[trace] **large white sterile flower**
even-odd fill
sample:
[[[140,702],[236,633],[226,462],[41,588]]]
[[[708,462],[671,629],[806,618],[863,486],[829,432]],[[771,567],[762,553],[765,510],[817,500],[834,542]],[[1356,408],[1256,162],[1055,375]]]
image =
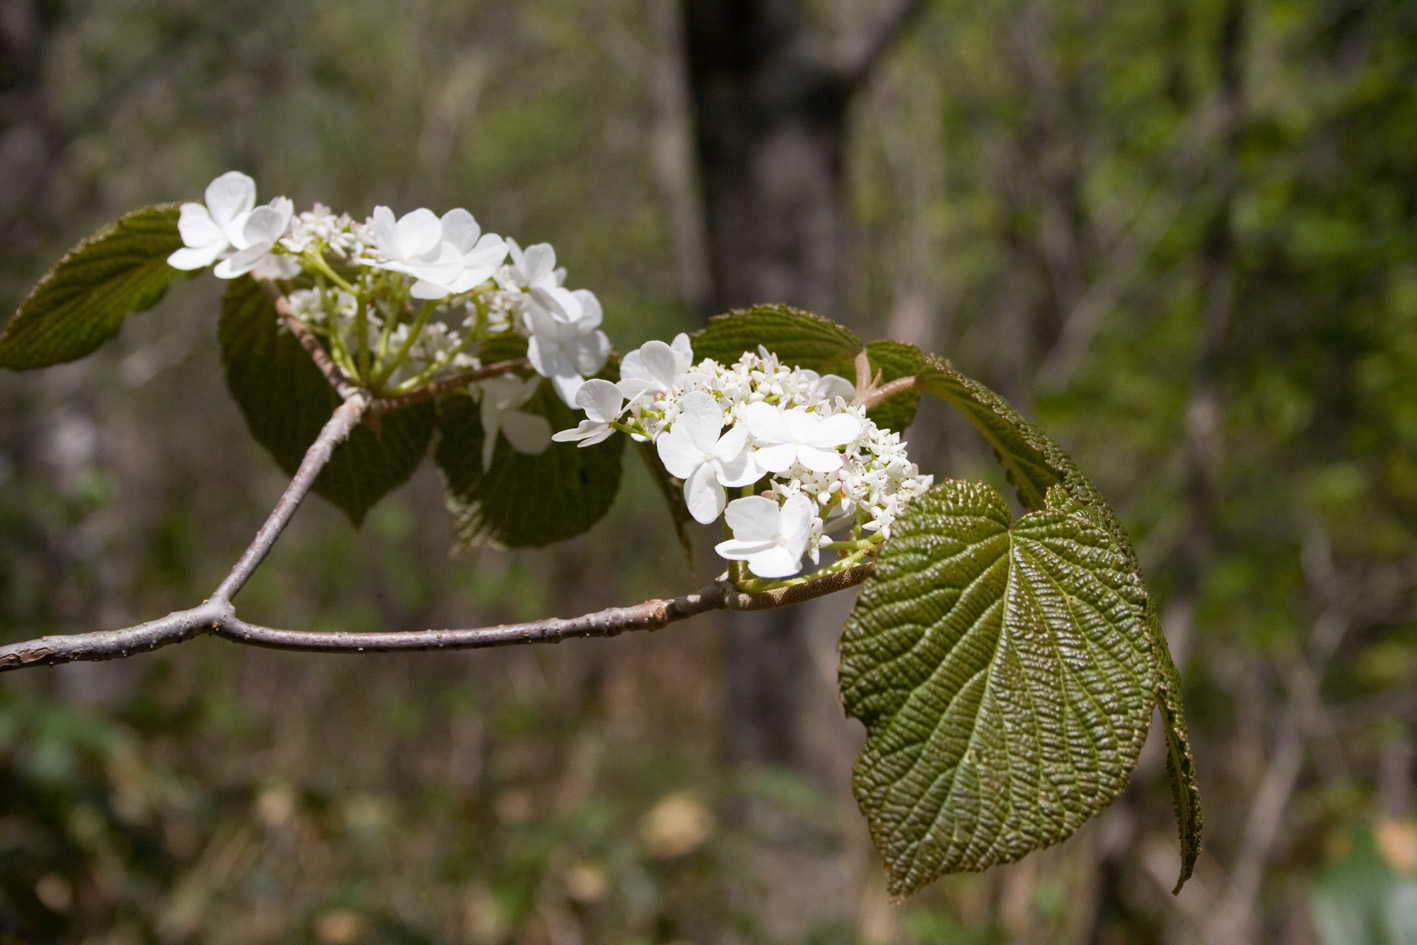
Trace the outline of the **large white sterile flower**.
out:
[[[459,294],[468,291],[493,277],[507,255],[507,243],[499,236],[481,231],[472,214],[461,208],[454,208],[441,218],[443,240],[454,247],[458,254],[459,268],[454,278],[446,284],[450,294]],[[424,297],[417,294],[418,285],[414,285],[413,297]]]
[[[256,270],[259,276],[289,277],[298,271],[298,263],[269,254],[288,227],[294,209],[289,199],[280,196],[264,207],[255,208],[256,185],[253,179],[239,171],[230,171],[211,181],[204,193],[205,204],[183,203],[177,224],[185,246],[168,256],[167,264],[182,270],[200,269],[222,260],[216,268],[216,275],[228,279]]]
[[[727,506],[724,518],[734,537],[715,546],[716,552],[725,559],[746,561],[749,568],[758,577],[771,579],[788,577],[800,570],[815,523],[814,503],[804,495],[790,495],[782,505],[765,496],[753,496],[736,499]]]
[[[584,383],[575,394],[574,405],[586,413],[587,419],[580,421],[576,429],[559,431],[552,436],[553,441],[564,442],[578,441],[580,447],[591,446],[608,438],[615,430],[609,425],[624,411],[624,399],[616,385],[603,379],[593,378]]]
[[[554,248],[548,243],[533,244],[524,250],[512,239],[507,239],[511,262],[501,267],[496,276],[498,284],[505,290],[528,290],[537,288],[548,290],[561,287],[564,283],[565,269],[556,267]]]
[[[577,290],[573,293],[562,290],[574,306],[577,318],[567,321],[551,313],[543,302],[555,302],[546,291],[532,290],[526,314],[531,335],[528,345],[528,358],[538,374],[551,380],[557,392],[568,405],[574,406],[576,393],[585,381],[585,377],[600,370],[608,359],[611,345],[604,333],[598,330],[602,315],[598,300],[588,290]]]
[[[246,215],[254,205],[256,190],[253,178],[237,171],[230,171],[213,180],[204,191],[205,203],[185,203],[181,205],[178,228],[185,247],[174,252],[168,257],[168,264],[178,269],[193,270],[211,265],[232,247],[233,242],[239,238]]]
[[[530,291],[530,302],[558,321],[566,323],[576,323],[591,316],[598,325],[600,318],[600,309],[598,301],[588,290],[569,290],[559,286],[550,288],[533,287]]]
[[[678,380],[692,365],[692,349],[687,334],[680,333],[670,345],[658,340],[649,341],[640,348],[625,355],[621,362],[619,388],[627,400],[633,400],[647,393],[658,393],[671,391]]]
[[[756,455],[757,463],[768,472],[779,473],[789,470],[795,462],[814,472],[831,472],[841,467],[843,459],[837,448],[851,441],[860,431],[862,421],[851,413],[840,413],[827,417],[799,408],[786,409],[764,402],[748,404],[745,415],[749,432],[760,442]]]
[[[230,279],[252,272],[262,278],[290,278],[300,271],[299,265],[295,260],[274,254],[272,250],[288,229],[293,213],[293,204],[288,198],[278,197],[268,205],[255,208],[247,214],[237,240],[233,242],[236,252],[219,262],[213,270],[218,278]]]
[[[723,513],[726,501],[725,486],[736,487],[751,484],[762,476],[746,449],[747,429],[737,424],[720,437],[724,421],[723,411],[711,395],[701,391],[693,391],[683,397],[677,417],[670,428],[658,436],[656,443],[658,454],[666,470],[683,481],[686,505],[694,519],[703,524],[711,523]]]
[[[493,275],[506,255],[506,243],[495,234],[483,234],[471,214],[460,208],[449,211],[441,219],[427,208],[420,208],[396,219],[388,206],[376,206],[373,215],[373,230],[376,244],[384,260],[365,260],[369,265],[411,275],[418,280],[410,290],[410,296],[423,300],[435,300],[470,290]]]
[[[480,416],[484,436],[482,454],[484,470],[490,468],[499,432],[504,435],[515,451],[528,454],[539,454],[548,447],[551,437],[550,425],[544,417],[519,410],[532,396],[540,383],[540,378],[534,376],[523,379],[513,375],[501,375],[484,381],[479,385],[482,393]]]

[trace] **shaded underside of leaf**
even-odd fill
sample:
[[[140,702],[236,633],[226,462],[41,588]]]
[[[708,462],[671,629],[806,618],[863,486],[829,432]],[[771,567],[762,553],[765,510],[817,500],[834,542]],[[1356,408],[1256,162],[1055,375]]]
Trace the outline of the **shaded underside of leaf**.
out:
[[[75,360],[90,353],[118,332],[126,315],[155,306],[175,279],[189,274],[167,265],[167,256],[184,245],[178,230],[179,204],[154,205],[130,213],[95,232],[75,246],[44,275],[0,333],[0,366],[23,371]]]
[[[294,337],[278,328],[279,318],[271,302],[251,278],[233,280],[224,296],[218,331],[228,386],[241,409],[252,435],[267,449],[286,473],[292,475],[341,400]],[[376,417],[374,429],[367,425],[356,426],[347,442],[336,450],[314,484],[312,490],[343,510],[357,527],[374,503],[410,477],[428,450],[434,428],[435,408],[429,401]]]
[[[580,448],[574,443],[552,443],[542,454],[517,453],[499,433],[490,468],[484,469],[482,459],[484,435],[479,406],[468,395],[460,393],[444,397],[439,408],[436,461],[444,479],[448,506],[455,519],[455,537],[460,547],[490,542],[510,547],[540,546],[581,534],[601,518],[611,506],[619,487],[624,436],[614,436],[592,447]],[[575,428],[579,417],[557,397],[547,381],[521,410],[546,417],[553,431]]]
[[[1153,702],[1152,653],[1141,625],[1145,593],[1121,548],[1058,489],[1045,498],[1044,508],[1012,523],[1005,500],[983,484],[944,482],[911,504],[878,556],[876,573],[866,584],[842,639],[841,687],[846,710],[867,726],[867,743],[855,769],[854,790],[888,871],[891,894],[905,896],[945,873],[1005,863],[1065,838],[1121,792],[1144,740]]]

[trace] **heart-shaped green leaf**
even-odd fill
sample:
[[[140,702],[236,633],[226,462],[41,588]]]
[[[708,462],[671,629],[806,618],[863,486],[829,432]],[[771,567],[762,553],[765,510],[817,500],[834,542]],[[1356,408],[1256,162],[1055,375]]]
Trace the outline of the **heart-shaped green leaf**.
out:
[[[932,356],[921,374],[923,387],[959,409],[990,443],[1025,508],[1042,509],[1053,486],[1061,486],[1073,502],[1085,507],[1091,519],[1108,533],[1140,583],[1140,568],[1129,537],[1112,509],[1061,448],[1042,431],[1022,417],[1002,396]],[[1143,628],[1150,641],[1153,670],[1153,688],[1168,743],[1168,770],[1177,816],[1182,858],[1177,892],[1190,876],[1200,849],[1203,821],[1199,789],[1182,703],[1181,681],[1169,651],[1154,602],[1148,596],[1143,609]]]
[[[225,294],[218,331],[228,385],[257,441],[267,448],[284,471],[292,475],[341,400],[292,334],[279,330],[279,317],[271,301],[250,277],[234,280]],[[336,450],[314,484],[312,490],[342,509],[357,527],[369,509],[386,494],[407,480],[427,452],[434,428],[435,408],[429,401],[376,417],[376,429],[364,424],[354,428],[348,441]]]
[[[1154,700],[1151,642],[1142,625],[1146,595],[1127,556],[1091,511],[1056,487],[1046,494],[1043,508],[1014,521],[1003,498],[986,486],[949,480],[913,502],[898,521],[848,623],[842,643],[841,687],[847,711],[867,724],[867,743],[856,767],[853,787],[889,873],[890,892],[904,897],[945,872],[983,869],[1062,840],[1121,793],[1146,734]]]
[[[521,454],[500,434],[489,466],[484,468],[482,457],[484,434],[479,405],[466,393],[448,395],[440,402],[435,459],[444,479],[448,506],[455,519],[455,538],[462,547],[490,541],[508,547],[540,546],[578,535],[601,518],[613,502],[619,485],[624,437],[616,435],[597,445],[582,448],[573,443],[553,442],[542,454]],[[544,382],[521,410],[546,417],[553,431],[575,428],[580,417],[556,396],[549,383]]]
[[[154,205],[132,212],[92,234],[69,251],[35,286],[0,334],[0,366],[23,371],[73,361],[90,353],[118,332],[126,315],[155,306],[174,279],[188,274],[167,265],[167,256],[184,245],[178,229],[179,204]]]

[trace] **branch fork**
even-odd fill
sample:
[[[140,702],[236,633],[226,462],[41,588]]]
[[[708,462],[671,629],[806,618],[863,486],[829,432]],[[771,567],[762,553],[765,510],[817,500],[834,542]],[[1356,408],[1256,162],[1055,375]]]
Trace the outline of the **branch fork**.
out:
[[[336,449],[357,425],[382,410],[393,409],[478,379],[520,368],[524,361],[507,361],[430,384],[405,397],[381,402],[356,385],[326,355],[320,369],[345,398],[310,447],[283,495],[229,574],[203,604],[131,627],[72,635],[53,635],[0,647],[0,673],[35,666],[123,658],[211,634],[240,644],[308,652],[376,653],[409,650],[462,649],[533,643],[556,643],[569,638],[614,636],[630,630],[655,630],[713,609],[756,610],[793,604],[859,584],[875,569],[870,563],[786,587],[760,592],[742,592],[726,575],[699,590],[667,600],[656,599],[579,616],[478,628],[358,633],[293,631],[249,624],[238,618],[232,601],[270,551]],[[297,337],[320,345],[286,305],[282,315]]]

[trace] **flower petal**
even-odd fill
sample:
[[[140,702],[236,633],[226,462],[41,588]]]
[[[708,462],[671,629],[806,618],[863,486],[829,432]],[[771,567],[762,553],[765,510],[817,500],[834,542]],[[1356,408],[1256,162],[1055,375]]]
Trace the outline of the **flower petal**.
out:
[[[221,244],[217,251],[226,245],[226,236],[222,229],[213,219],[207,207],[197,203],[183,203],[180,209],[178,228],[186,246],[192,248],[205,248],[214,243]]]
[[[725,521],[735,539],[746,542],[775,542],[780,518],[780,507],[775,500],[762,496],[750,496],[736,499],[728,504],[725,511]]]
[[[860,433],[862,424],[859,418],[849,413],[839,413],[822,419],[814,425],[809,439],[803,440],[814,446],[825,447],[837,447],[848,443]]]
[[[795,460],[806,468],[814,472],[823,473],[833,472],[841,468],[843,461],[842,454],[835,449],[830,449],[805,445],[799,445],[795,447]]]
[[[693,518],[701,524],[711,524],[723,513],[726,501],[726,496],[723,488],[718,482],[713,467],[708,464],[700,464],[684,482],[684,496],[688,510]]]
[[[194,270],[204,268],[213,264],[221,252],[229,248],[224,239],[203,246],[182,248],[169,255],[167,261],[170,266],[182,270]]]
[[[662,464],[671,475],[687,480],[703,463],[704,455],[703,450],[696,446],[687,428],[681,431],[677,421],[670,429],[660,434],[656,440],[656,448]]]
[[[456,208],[444,214],[441,219],[441,239],[450,243],[461,253],[466,253],[473,248],[481,234],[481,230],[472,214],[463,208]]]
[[[745,412],[745,418],[750,432],[756,438],[770,444],[790,443],[791,438],[789,426],[784,411],[778,406],[764,402],[756,402],[748,405]],[[772,471],[781,471],[768,468]]]
[[[701,462],[717,445],[723,425],[723,411],[713,396],[703,391],[694,391],[685,395],[680,402],[680,412],[671,429],[685,432],[698,451]]]
[[[795,445],[788,443],[761,447],[753,454],[757,465],[767,472],[774,473],[782,473],[789,469],[796,460],[798,451]]]
[[[442,240],[442,223],[433,211],[426,208],[419,208],[399,218],[396,225],[397,239],[401,258],[408,260],[423,256],[438,249]]]
[[[246,174],[236,171],[229,171],[212,181],[207,187],[205,193],[205,202],[215,223],[224,228],[243,214],[251,210],[254,205],[256,190],[255,181]]]
[[[575,405],[586,413],[588,418],[603,423],[607,423],[619,416],[623,408],[624,400],[615,384],[602,379],[590,379],[577,392]]]

